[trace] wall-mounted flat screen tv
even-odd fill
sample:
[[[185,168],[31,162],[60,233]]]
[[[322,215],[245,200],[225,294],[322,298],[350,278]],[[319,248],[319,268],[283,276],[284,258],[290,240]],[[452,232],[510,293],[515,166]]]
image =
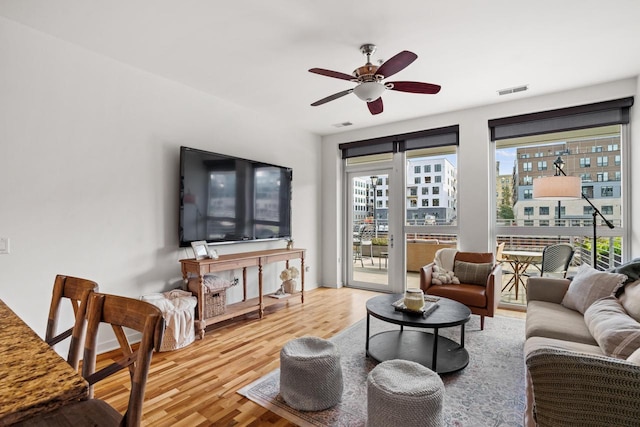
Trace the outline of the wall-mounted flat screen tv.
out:
[[[291,234],[291,211],[292,169],[267,163],[229,156],[181,146],[180,154],[179,237],[180,247],[189,246],[192,241],[206,241],[210,243],[234,242],[290,238]]]

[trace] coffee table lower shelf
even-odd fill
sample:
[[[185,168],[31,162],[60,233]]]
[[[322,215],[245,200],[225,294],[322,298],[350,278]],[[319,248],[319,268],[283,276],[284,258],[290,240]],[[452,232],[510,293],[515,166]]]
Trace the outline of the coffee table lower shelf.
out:
[[[432,369],[439,374],[445,374],[458,371],[466,367],[469,362],[469,355],[467,350],[458,343],[442,336],[437,336],[436,359],[437,363],[434,369],[433,356],[435,334],[427,332],[411,330],[398,330],[396,331],[385,331],[374,335],[369,338],[367,356],[379,362],[395,359],[400,359],[414,361]]]

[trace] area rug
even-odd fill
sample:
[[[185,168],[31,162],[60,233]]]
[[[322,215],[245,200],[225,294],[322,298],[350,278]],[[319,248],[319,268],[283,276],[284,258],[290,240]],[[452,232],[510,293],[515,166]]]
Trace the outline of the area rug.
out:
[[[444,415],[445,425],[457,427],[463,426],[476,427],[522,426],[525,398],[523,347],[524,341],[524,320],[504,317],[486,318],[484,331],[479,330],[479,317],[473,315],[465,330],[465,345],[470,355],[469,365],[460,372],[441,376],[445,385]],[[377,364],[365,356],[366,325],[364,318],[330,339],[340,348],[344,385],[342,402],[331,409],[315,412],[298,411],[289,407],[279,395],[279,368],[239,390],[240,394],[299,426],[328,426],[362,427],[366,425],[366,375]],[[371,334],[399,327],[371,317]],[[440,334],[458,342],[460,337],[460,327],[440,329]]]

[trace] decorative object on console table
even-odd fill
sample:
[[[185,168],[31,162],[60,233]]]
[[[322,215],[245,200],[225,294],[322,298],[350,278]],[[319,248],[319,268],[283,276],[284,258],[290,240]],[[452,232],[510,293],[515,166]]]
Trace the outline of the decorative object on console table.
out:
[[[198,260],[210,258],[211,259],[217,259],[219,254],[214,250],[210,249],[206,241],[195,241],[191,243],[194,254],[195,259]]]
[[[287,239],[287,247],[286,245],[287,250],[292,250],[293,248],[294,243],[293,239],[289,238],[291,239]]]
[[[282,284],[280,288],[276,293],[277,295],[288,294],[294,294],[297,290],[297,283],[295,279],[299,276],[299,271],[296,267],[292,266],[283,270],[279,276],[282,281]]]

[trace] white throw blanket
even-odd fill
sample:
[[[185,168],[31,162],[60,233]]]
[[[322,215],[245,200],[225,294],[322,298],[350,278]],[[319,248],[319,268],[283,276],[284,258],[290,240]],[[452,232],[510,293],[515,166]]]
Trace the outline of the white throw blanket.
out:
[[[165,322],[165,328],[164,339],[161,350],[173,350],[181,348],[193,342],[195,337],[194,332],[194,310],[197,303],[197,298],[193,296],[190,292],[177,289],[168,292],[152,294],[141,298],[161,309]]]

